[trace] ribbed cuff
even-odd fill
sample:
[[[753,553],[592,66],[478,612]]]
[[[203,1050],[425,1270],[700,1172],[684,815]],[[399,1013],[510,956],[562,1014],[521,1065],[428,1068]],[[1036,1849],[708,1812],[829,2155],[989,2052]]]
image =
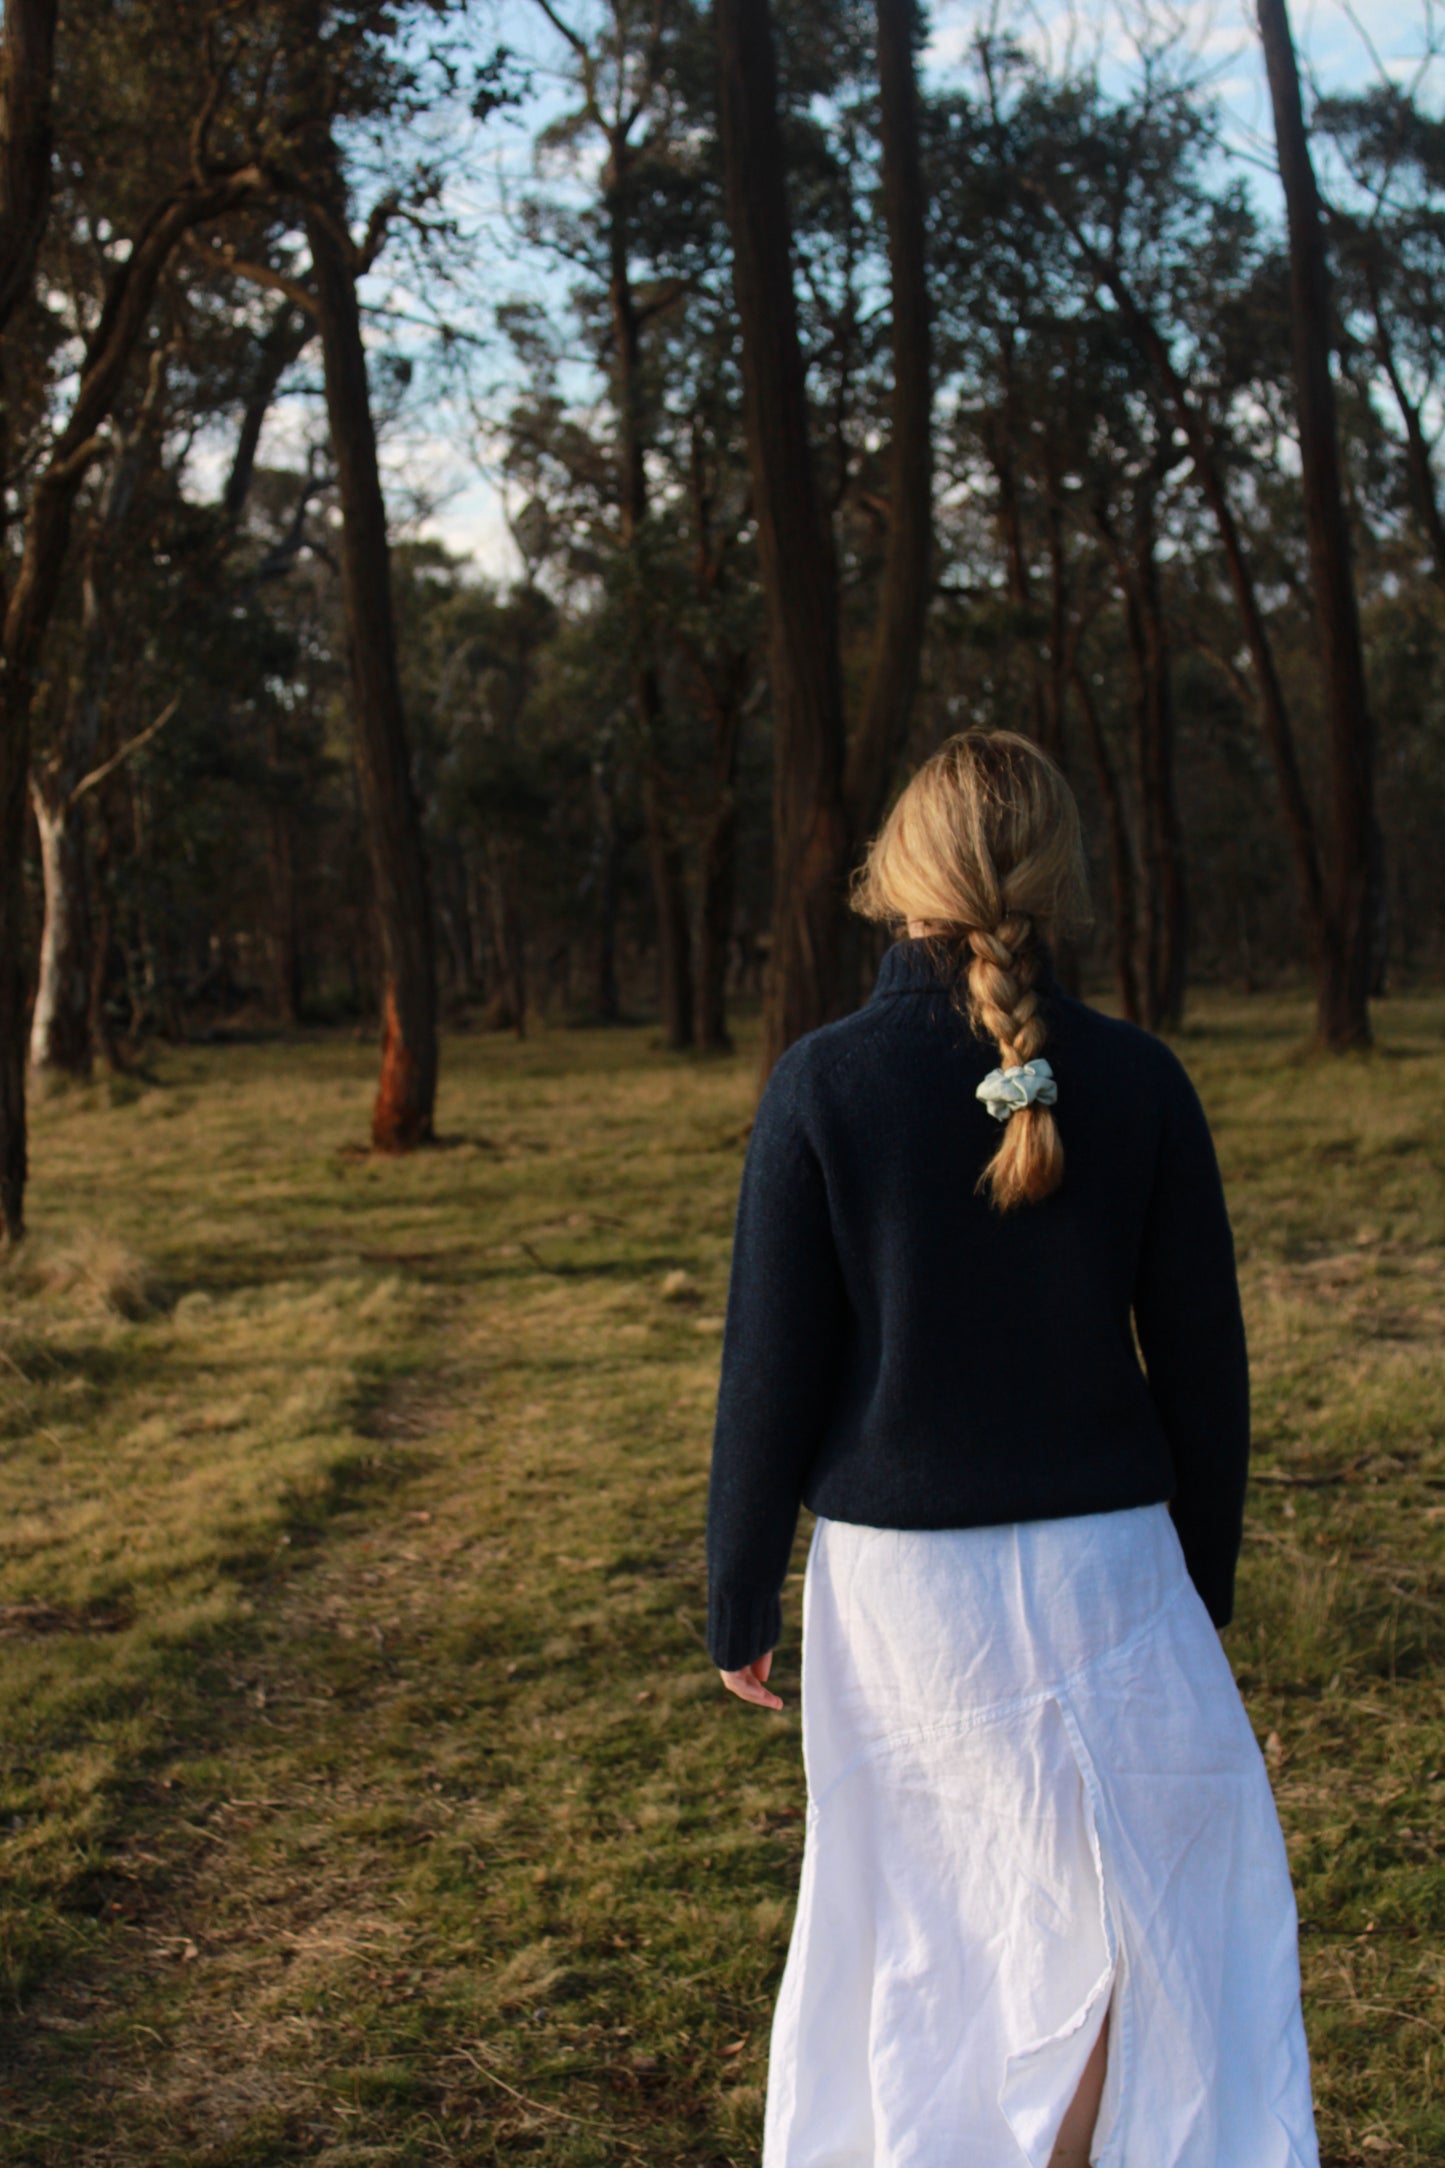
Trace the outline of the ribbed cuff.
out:
[[[1213,1624],[1221,1630],[1229,1624],[1233,1616],[1235,1571],[1232,1564],[1222,1564],[1217,1560],[1190,1556],[1186,1548],[1186,1566]]]
[[[713,1661],[720,1670],[734,1671],[743,1669],[778,1645],[782,1627],[781,1604],[778,1594],[767,1597],[735,1595],[715,1589],[710,1591],[708,1617],[708,1648]]]

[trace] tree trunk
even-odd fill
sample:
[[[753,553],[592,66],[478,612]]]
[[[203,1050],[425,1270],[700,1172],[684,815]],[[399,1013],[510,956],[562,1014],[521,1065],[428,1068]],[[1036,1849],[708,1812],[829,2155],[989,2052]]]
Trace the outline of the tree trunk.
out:
[[[709,649],[679,631],[678,642],[691,661],[699,702],[711,718],[713,746],[712,790],[702,834],[699,865],[694,984],[693,1044],[701,1052],[730,1052],[732,1043],[727,1021],[727,977],[734,905],[738,819],[736,797],[737,764],[746,693],[754,671],[750,648],[734,644],[725,634]],[[715,545],[707,459],[699,415],[694,413],[691,435],[690,481],[694,535],[693,567],[699,603],[704,612],[716,603],[724,588],[727,544]]]
[[[304,213],[314,272],[330,432],[342,507],[341,568],[350,653],[357,770],[382,944],[383,1062],[372,1117],[372,1144],[380,1151],[402,1151],[432,1140],[438,1062],[436,990],[430,900],[420,820],[412,783],[397,661],[387,531],[354,275],[338,208],[312,205]]]
[[[1125,608],[1138,665],[1137,750],[1139,798],[1147,878],[1145,894],[1145,1020],[1152,1031],[1176,1029],[1183,1019],[1187,975],[1187,917],[1182,832],[1174,778],[1174,712],[1171,656],[1161,599],[1153,503],[1147,483],[1141,483],[1135,525],[1133,579]]]
[[[293,836],[289,806],[273,803],[269,809],[268,855],[270,876],[272,995],[277,1020],[286,1026],[299,1023],[301,1012],[302,982]]]
[[[663,705],[653,645],[652,614],[642,547],[648,504],[645,433],[640,375],[640,324],[631,277],[628,191],[631,153],[624,130],[612,131],[607,202],[609,248],[609,304],[613,330],[614,398],[619,424],[619,539],[628,563],[627,595],[634,703],[641,741],[643,815],[656,919],[665,1039],[670,1050],[683,1051],[691,1042],[693,996],[683,855],[673,819],[669,783],[663,767]]]
[[[712,691],[715,763],[713,799],[703,840],[700,865],[695,987],[694,1044],[701,1052],[727,1052],[733,1047],[726,1016],[726,985],[735,892],[737,817],[736,788],[737,762],[748,663],[746,656],[734,656]]]
[[[7,0],[0,32],[0,617],[6,624],[5,652],[0,661],[0,1237],[13,1242],[22,1236],[27,1154],[25,1090],[27,913],[23,869],[26,834],[33,658],[16,653],[9,635],[10,598],[5,572],[10,556],[6,531],[10,484],[9,409],[15,361],[6,336],[12,317],[30,294],[50,203],[52,131],[51,115],[57,0]]]
[[[1437,492],[1431,445],[1424,426],[1420,404],[1410,398],[1401,375],[1390,324],[1390,311],[1383,298],[1376,251],[1378,244],[1372,239],[1366,255],[1366,275],[1375,333],[1376,350],[1406,432],[1406,473],[1410,492],[1430,554],[1436,583],[1445,589],[1445,522]]]
[[[251,388],[243,413],[221,502],[224,531],[232,536],[242,520],[252,486],[262,430],[283,378],[316,334],[316,321],[287,301],[258,342]]]
[[[107,1007],[107,995],[115,933],[113,901],[110,878],[112,851],[109,820],[104,789],[95,793],[95,839],[91,860],[94,913],[91,972],[88,1005],[88,1043],[112,1072],[121,1068],[121,1059]]]
[[[284,758],[279,714],[272,712],[267,721],[267,849],[269,881],[271,996],[276,1019],[285,1026],[299,1023],[301,1007],[300,935],[292,809]]]
[[[1317,1034],[1322,1045],[1335,1052],[1370,1043],[1369,998],[1380,852],[1375,810],[1375,743],[1368,703],[1349,528],[1342,482],[1334,385],[1331,372],[1332,312],[1320,206],[1309,148],[1286,0],[1258,0],[1258,17],[1270,87],[1280,175],[1288,216],[1293,352],[1300,440],[1301,480],[1328,738],[1330,815],[1324,871],[1326,918],[1329,932],[1317,994]]]
[[[1033,605],[1031,572],[1025,543],[1017,466],[1012,442],[1011,393],[1006,394],[1004,410],[984,432],[985,450],[997,484],[997,515],[1008,593],[1016,614],[1015,636],[1025,646],[1030,714],[1026,733],[1046,746],[1048,725],[1041,674],[1030,637]],[[1006,379],[1011,367],[1006,345],[1002,356]]]
[[[526,1036],[528,994],[525,963],[525,948],[518,896],[515,851],[507,842],[491,838],[487,845],[488,900],[494,983],[487,1007],[487,1022],[492,1029],[513,1029],[519,1039]]]
[[[715,0],[720,62],[720,116],[736,299],[742,337],[745,425],[761,574],[768,615],[774,750],[772,939],[764,1003],[763,1074],[793,1040],[833,1015],[842,871],[848,842],[843,799],[844,731],[833,552],[811,463],[804,373],[794,294],[790,224],[770,22],[765,0]]]
[[[148,386],[132,426],[118,437],[90,527],[82,572],[79,651],[47,753],[33,764],[32,797],[41,845],[44,909],[39,978],[30,1034],[29,1057],[33,1070],[89,1075],[92,1051],[89,1032],[91,960],[89,826],[80,798],[94,767],[116,653],[113,599],[114,567],[135,495],[155,440],[152,428],[164,384],[165,353],[158,348],[152,360]]]
[[[1068,567],[1059,480],[1050,473],[1046,513],[1049,572],[1049,626],[1044,726],[1040,738],[1044,748],[1061,767],[1065,765],[1066,713],[1073,652],[1079,633],[1070,629]]]
[[[620,1008],[616,955],[621,892],[622,851],[617,814],[613,749],[609,733],[598,747],[592,766],[596,820],[594,831],[592,875],[596,945],[593,962],[594,1003],[599,1020],[610,1025],[619,1022]]]
[[[1049,571],[1049,629],[1045,697],[1035,699],[1041,717],[1038,740],[1063,771],[1068,772],[1066,725],[1069,681],[1084,628],[1083,622],[1070,625],[1068,566],[1060,476],[1046,468],[1046,524]],[[1078,938],[1067,929],[1055,938],[1053,968],[1062,990],[1075,998],[1082,998],[1083,984],[1082,961]]]
[[[905,741],[919,682],[923,640],[931,590],[930,562],[932,550],[931,351],[926,255],[926,199],[921,160],[913,43],[918,24],[915,0],[876,0],[882,193],[889,254],[893,383],[890,421],[888,530],[869,673],[859,716],[848,747],[844,788],[851,854],[859,853],[882,816],[894,764]]]
[[[745,425],[761,575],[768,615],[774,751],[772,932],[764,1013],[763,1074],[789,1043],[837,1012],[845,877],[851,856],[877,821],[915,697],[928,599],[931,539],[930,362],[925,256],[925,218],[912,47],[916,16],[912,0],[878,0],[877,21],[884,206],[889,238],[894,384],[889,523],[870,670],[853,744],[846,745],[833,543],[812,467],[804,369],[798,332],[789,211],[767,0],[717,0],[721,136],[742,352]]]
[[[660,986],[665,1042],[671,1051],[684,1051],[691,1045],[693,1028],[693,989],[687,900],[682,851],[669,802],[668,780],[656,759],[644,749],[641,783],[644,828],[656,919]]]
[[[48,218],[51,185],[52,97],[57,0],[7,0],[0,32],[0,337],[6,330],[12,315],[30,294],[38,252]]]
[[[1137,915],[1133,849],[1119,779],[1110,756],[1092,686],[1081,663],[1075,662],[1072,680],[1082,715],[1104,811],[1110,861],[1114,959],[1121,1012],[1127,1020],[1137,1023],[1144,1021],[1136,959]]]
[[[31,795],[40,842],[44,895],[44,915],[37,987],[31,1021],[29,1056],[32,1069],[84,1077],[91,1072],[91,1051],[89,1025],[92,959],[85,840],[85,807],[63,796],[50,803],[38,783]]]
[[[697,965],[695,983],[694,1045],[702,1053],[730,1053],[733,1043],[727,1020],[727,981],[735,884],[737,809],[731,790],[717,796],[703,842],[699,882]]]

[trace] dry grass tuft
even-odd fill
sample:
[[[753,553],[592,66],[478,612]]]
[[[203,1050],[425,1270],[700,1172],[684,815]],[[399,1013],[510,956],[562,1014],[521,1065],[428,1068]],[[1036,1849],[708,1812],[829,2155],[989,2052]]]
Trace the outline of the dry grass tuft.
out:
[[[34,1236],[3,1261],[4,1283],[17,1297],[48,1295],[71,1309],[89,1306],[129,1321],[140,1320],[159,1305],[159,1292],[152,1266],[128,1245],[99,1229],[86,1229],[63,1241],[48,1240],[44,1235]]]

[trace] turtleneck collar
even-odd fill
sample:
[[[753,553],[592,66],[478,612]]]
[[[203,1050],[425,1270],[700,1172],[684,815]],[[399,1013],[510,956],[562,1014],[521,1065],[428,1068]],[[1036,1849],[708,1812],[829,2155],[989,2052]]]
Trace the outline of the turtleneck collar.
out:
[[[937,942],[925,939],[901,938],[892,944],[882,957],[872,998],[950,990],[952,985],[950,959]],[[1059,989],[1046,951],[1036,984],[1040,994],[1055,993]]]

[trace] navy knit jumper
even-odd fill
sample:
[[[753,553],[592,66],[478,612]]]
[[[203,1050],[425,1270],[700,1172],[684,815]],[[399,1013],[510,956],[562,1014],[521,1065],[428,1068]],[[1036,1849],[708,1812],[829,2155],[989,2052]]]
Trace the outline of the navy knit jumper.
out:
[[[974,1090],[1000,1055],[961,1020],[929,945],[905,939],[885,954],[874,996],[860,1011],[795,1042],[773,1069],[758,1110],[741,1179],[708,1507],[709,1649],[719,1667],[737,1670],[777,1644],[780,1601],[801,1502],[828,1518],[891,1528],[951,1528],[1098,1513],[1169,1501],[1193,1582],[1217,1625],[1230,1618],[1248,1458],[1248,1372],[1231,1234],[1209,1128],[1185,1070],[1163,1041],[1064,996],[1047,974],[1040,981],[1066,1166],[1061,1187],[1044,1201],[1001,1214],[974,1187],[1000,1132]]]

